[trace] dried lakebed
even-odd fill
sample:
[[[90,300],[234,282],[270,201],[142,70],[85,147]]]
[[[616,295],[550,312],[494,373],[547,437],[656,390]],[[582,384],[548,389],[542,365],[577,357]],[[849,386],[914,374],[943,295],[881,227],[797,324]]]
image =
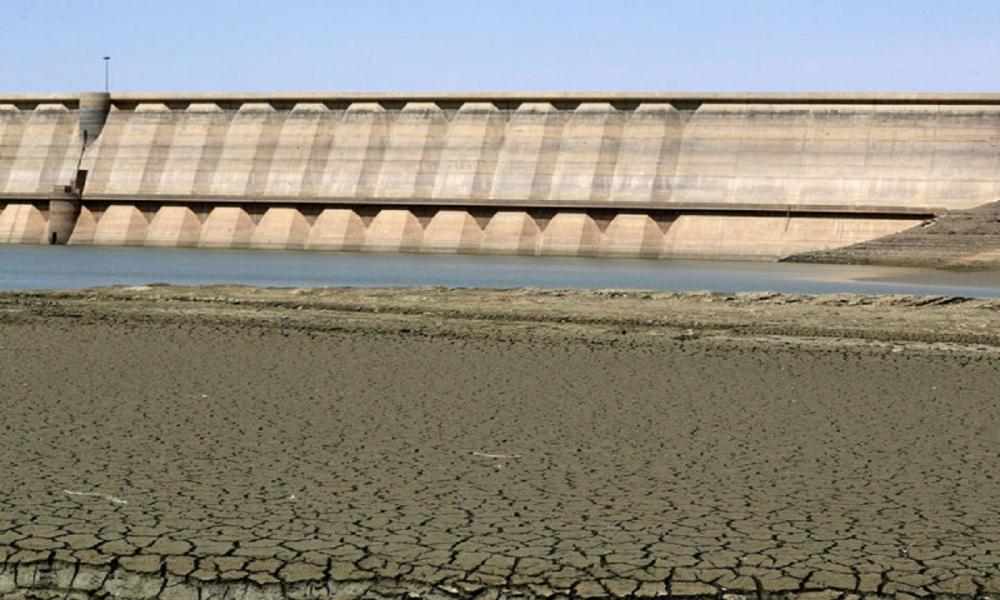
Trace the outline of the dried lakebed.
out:
[[[762,597],[841,598],[860,596],[997,597],[1000,592],[1000,399],[1000,301],[925,297],[797,296],[519,290],[186,288],[152,287],[0,294],[0,596],[5,598],[508,597]]]

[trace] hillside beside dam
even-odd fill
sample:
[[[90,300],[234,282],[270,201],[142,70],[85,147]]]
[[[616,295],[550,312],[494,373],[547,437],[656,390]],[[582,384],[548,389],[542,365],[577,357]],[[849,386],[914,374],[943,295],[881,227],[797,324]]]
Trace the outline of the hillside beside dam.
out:
[[[1000,95],[591,94],[341,94],[211,95],[90,93],[58,96],[0,95],[0,243],[247,248],[766,260],[851,246],[905,231],[936,217],[1000,201]]]

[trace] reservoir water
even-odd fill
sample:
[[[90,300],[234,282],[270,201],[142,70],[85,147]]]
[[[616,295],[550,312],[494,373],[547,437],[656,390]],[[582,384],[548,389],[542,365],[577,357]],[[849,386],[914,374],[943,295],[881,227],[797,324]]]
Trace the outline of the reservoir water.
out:
[[[772,291],[790,293],[855,293],[948,295],[972,297],[1000,297],[1000,272],[950,272],[927,269],[753,262],[682,261],[404,254],[296,252],[287,251],[21,246],[0,246],[0,290],[71,288],[158,283],[189,285],[218,283],[286,287],[325,286],[370,287],[403,286],[586,288],[642,289],[678,291]]]

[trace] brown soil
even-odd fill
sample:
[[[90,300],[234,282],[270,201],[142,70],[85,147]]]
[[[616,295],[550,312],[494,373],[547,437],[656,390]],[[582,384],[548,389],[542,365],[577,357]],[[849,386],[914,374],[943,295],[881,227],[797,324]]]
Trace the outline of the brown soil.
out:
[[[966,211],[955,211],[896,234],[842,248],[804,253],[788,257],[782,260],[793,262],[849,264],[943,268],[948,269],[1000,269],[1000,202],[994,202]]]
[[[150,287],[0,295],[0,474],[0,596],[227,597],[423,597],[720,595],[846,597],[852,594],[978,597],[1000,594],[1000,498],[999,301],[942,298],[558,291],[263,289],[231,287]]]

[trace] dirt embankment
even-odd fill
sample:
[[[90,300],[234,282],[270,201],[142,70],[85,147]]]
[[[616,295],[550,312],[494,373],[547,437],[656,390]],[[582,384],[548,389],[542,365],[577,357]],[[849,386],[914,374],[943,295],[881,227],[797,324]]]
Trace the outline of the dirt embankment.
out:
[[[896,234],[842,248],[798,254],[782,259],[788,262],[878,265],[956,269],[1000,269],[1000,202],[994,202],[966,211],[955,211]]]

